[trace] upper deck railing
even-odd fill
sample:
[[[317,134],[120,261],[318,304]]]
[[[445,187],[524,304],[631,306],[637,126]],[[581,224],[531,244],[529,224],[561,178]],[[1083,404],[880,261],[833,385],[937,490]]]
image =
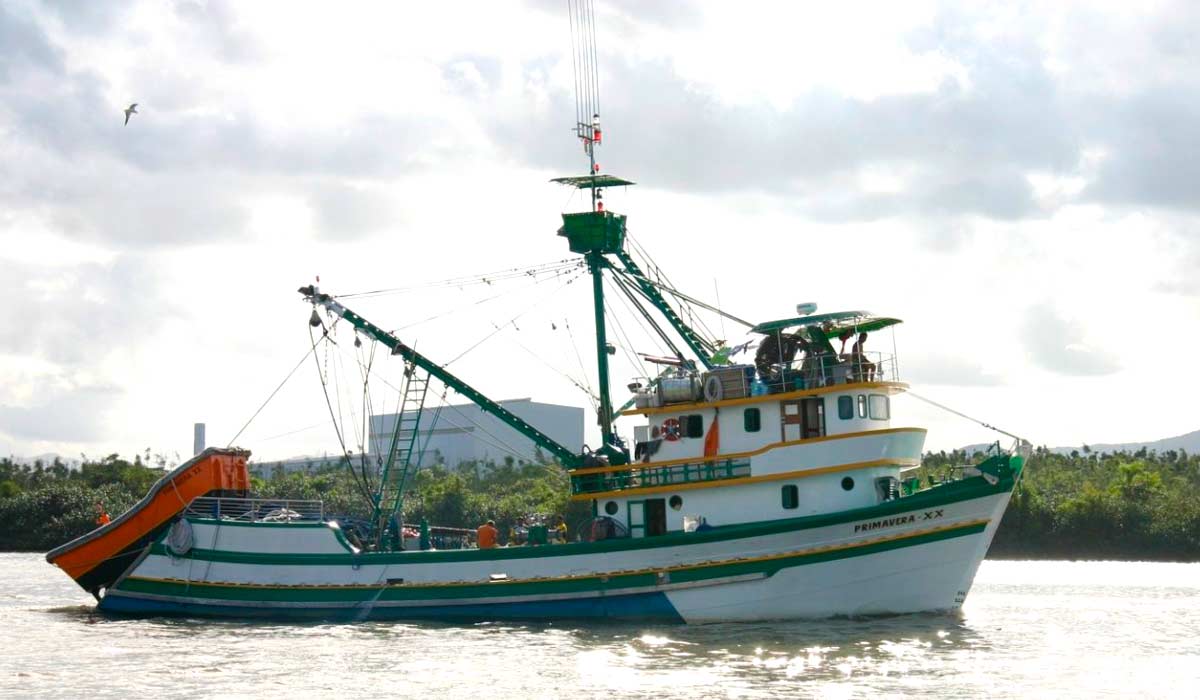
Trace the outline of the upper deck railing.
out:
[[[876,351],[867,351],[858,353],[829,353],[809,354],[788,364],[772,366],[774,373],[793,380],[788,389],[801,389],[832,386],[838,384],[869,382],[899,381],[898,367],[895,355]],[[796,378],[802,382],[802,386],[796,386]]]
[[[571,475],[571,491],[573,495],[619,491],[630,489],[677,485],[742,478],[751,476],[749,459],[698,459],[694,462],[658,466],[629,466],[611,470],[600,469]]]
[[[249,522],[267,522],[324,521],[323,501],[317,500],[303,500],[259,498],[197,497],[189,504],[185,511],[185,515],[218,519],[230,519]]]
[[[640,378],[630,385],[636,396],[628,403],[635,405],[637,410],[660,408],[671,404],[709,402],[770,394],[835,387],[839,385],[872,382],[899,382],[898,364],[894,354],[869,351],[860,353],[812,353],[790,362],[770,365],[763,372],[748,364],[722,365],[704,373],[678,368],[656,378]]]

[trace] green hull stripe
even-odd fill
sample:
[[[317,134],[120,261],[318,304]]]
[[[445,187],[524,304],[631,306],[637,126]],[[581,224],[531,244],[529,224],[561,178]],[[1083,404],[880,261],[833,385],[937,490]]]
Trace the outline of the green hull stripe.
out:
[[[249,601],[311,603],[377,601],[416,601],[567,594],[584,594],[620,589],[654,588],[659,585],[657,573],[652,571],[602,576],[598,575],[546,580],[459,584],[374,586],[261,586],[208,584],[129,577],[115,587],[113,591],[229,601]],[[691,583],[749,574],[772,575],[782,569],[863,556],[980,533],[986,529],[986,523],[975,523],[922,534],[833,550],[802,553],[774,558],[739,561],[715,565],[700,565],[669,570],[669,584]]]
[[[704,532],[672,532],[655,537],[618,539],[597,542],[503,548],[346,554],[265,553],[202,549],[194,549],[184,557],[203,561],[281,565],[360,565],[423,564],[457,562],[500,561],[514,559],[538,559],[555,556],[586,555],[701,544],[799,531],[877,518],[1000,494],[1009,491],[1013,487],[1012,473],[1008,471],[994,487],[980,476],[940,485],[912,495],[870,507],[834,513],[737,525],[720,526]],[[168,551],[161,541],[152,546],[152,553],[166,555]]]

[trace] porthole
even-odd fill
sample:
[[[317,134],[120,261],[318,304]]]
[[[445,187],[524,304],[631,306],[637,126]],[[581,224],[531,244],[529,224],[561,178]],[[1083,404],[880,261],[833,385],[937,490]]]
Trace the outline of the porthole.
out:
[[[681,497],[677,495],[672,495],[669,500],[669,504],[672,509],[677,511],[681,509],[683,501]]]
[[[844,490],[849,491],[854,488],[855,483],[852,477],[847,477],[842,478],[841,485]]]
[[[619,509],[618,504],[614,501],[610,501],[605,504],[605,512],[611,516],[616,515]]]

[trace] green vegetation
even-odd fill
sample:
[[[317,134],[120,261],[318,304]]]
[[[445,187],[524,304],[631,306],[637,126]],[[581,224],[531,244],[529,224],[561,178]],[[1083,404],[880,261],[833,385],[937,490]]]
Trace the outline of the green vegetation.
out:
[[[1060,456],[1040,447],[1035,453],[1005,515],[988,555],[995,558],[1200,561],[1200,471],[1200,457],[1176,451],[1097,454],[1085,447],[1082,451]],[[927,454],[919,474],[924,478],[945,473],[953,465],[972,462],[963,452]]]
[[[57,459],[51,464],[20,465],[9,459],[0,460],[0,551],[49,549],[89,531],[96,526],[98,502],[113,516],[125,511],[144,495],[163,472],[147,466],[140,454],[131,463],[114,454],[97,461],[84,459],[79,469],[72,469]]]
[[[554,463],[518,463],[509,458],[502,463],[466,462],[452,468],[440,465],[424,468],[410,481],[411,489],[404,502],[404,520],[413,524],[425,517],[432,525],[460,528],[474,528],[489,519],[494,519],[502,534],[521,517],[562,515],[572,527],[592,514],[589,503],[569,502],[569,480],[566,472]],[[371,514],[366,501],[346,468],[327,467],[311,475],[301,473],[277,474],[266,480],[254,480],[255,494],[270,498],[321,499],[325,501],[327,512],[366,518]]]
[[[48,550],[96,527],[97,502],[114,518],[139,500],[164,471],[146,466],[151,460],[137,457],[131,463],[114,454],[96,462],[85,459],[80,469],[73,469],[56,460],[54,464],[19,465],[8,459],[0,460],[0,551],[25,550]],[[590,504],[569,502],[567,473],[555,464],[517,463],[510,459],[500,464],[467,462],[454,468],[435,466],[418,472],[404,505],[406,522],[414,523],[426,517],[431,524],[447,527],[474,528],[488,519],[494,519],[503,534],[521,517],[563,515],[572,527],[590,516]],[[311,474],[283,474],[281,470],[266,469],[271,478],[251,480],[255,496],[285,499],[323,499],[327,513],[367,519],[371,509],[348,469],[330,466]]]
[[[1039,448],[1015,494],[990,552],[993,557],[1200,561],[1200,457],[1178,452],[1095,454],[1084,448],[1083,452],[1060,456]],[[97,502],[115,517],[136,502],[162,474],[163,459],[151,460],[149,453],[130,462],[114,455],[72,469],[61,463],[27,466],[0,459],[0,550],[47,550],[95,527]],[[453,468],[438,466],[420,471],[412,481],[412,491],[405,503],[405,520],[411,523],[424,518],[439,526],[470,528],[493,518],[503,534],[520,516],[563,514],[572,528],[590,516],[590,504],[568,501],[567,475],[558,465],[508,462],[502,463],[466,463]],[[285,474],[268,468],[271,478],[254,480],[254,492],[267,498],[324,499],[327,512],[365,518],[370,509],[348,469],[327,467],[312,474]],[[974,461],[966,453],[929,453],[917,474],[922,480],[944,478],[956,466]]]

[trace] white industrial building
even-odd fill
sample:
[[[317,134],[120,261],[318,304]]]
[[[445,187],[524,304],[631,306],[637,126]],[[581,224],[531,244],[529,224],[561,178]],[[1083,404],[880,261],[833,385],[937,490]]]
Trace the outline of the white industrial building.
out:
[[[417,431],[419,448],[424,451],[419,464],[423,467],[439,463],[453,466],[469,461],[502,463],[507,456],[517,460],[534,461],[537,451],[534,443],[498,418],[471,403],[445,406],[427,406],[421,414]],[[506,409],[524,420],[557,442],[573,450],[582,450],[584,438],[584,408],[536,402],[528,398],[498,401]],[[374,454],[387,454],[398,415],[393,413],[371,416],[368,452]],[[400,451],[407,446],[411,433],[406,421],[397,441]],[[415,412],[408,412],[408,421],[415,417]]]

